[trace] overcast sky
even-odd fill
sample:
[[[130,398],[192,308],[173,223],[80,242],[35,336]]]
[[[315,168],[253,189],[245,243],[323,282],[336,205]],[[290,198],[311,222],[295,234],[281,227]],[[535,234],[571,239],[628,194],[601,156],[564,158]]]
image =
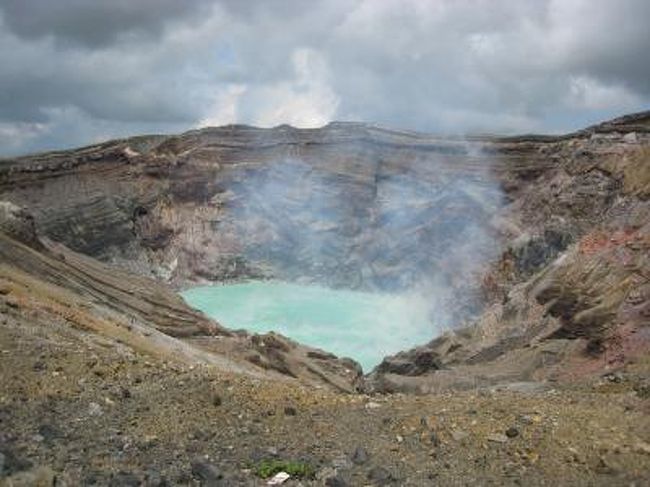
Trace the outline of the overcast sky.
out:
[[[70,147],[120,136],[157,132],[178,132],[198,127],[238,122],[267,127],[287,123],[300,127],[320,126],[332,120],[360,120],[394,127],[446,133],[489,132],[493,133],[564,132],[616,115],[650,108],[650,0],[67,0],[0,0],[0,154],[7,155],[44,149]]]

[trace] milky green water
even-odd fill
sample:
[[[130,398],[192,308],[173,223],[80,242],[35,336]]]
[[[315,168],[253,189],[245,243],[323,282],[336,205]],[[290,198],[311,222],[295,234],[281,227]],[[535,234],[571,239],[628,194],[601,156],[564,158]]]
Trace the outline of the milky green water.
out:
[[[332,289],[311,285],[303,285],[274,281],[261,281],[237,284],[199,287],[185,291],[181,294],[189,305],[204,312],[232,330],[240,328],[259,333],[275,331],[298,341],[333,353],[341,357],[350,357],[359,362],[366,373],[382,361],[383,357],[429,341],[437,334],[429,319],[429,305],[422,296],[405,294],[396,295]]]

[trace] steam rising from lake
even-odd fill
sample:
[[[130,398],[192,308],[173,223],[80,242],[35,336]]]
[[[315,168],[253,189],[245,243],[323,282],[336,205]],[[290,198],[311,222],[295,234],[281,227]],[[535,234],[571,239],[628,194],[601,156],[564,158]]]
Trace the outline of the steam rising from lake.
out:
[[[416,151],[356,144],[337,148],[329,159],[321,147],[318,157],[279,157],[272,163],[244,165],[231,171],[223,219],[217,224],[217,233],[234,236],[238,251],[253,268],[265,269],[269,276],[280,281],[313,285],[286,288],[289,284],[251,284],[247,287],[226,288],[202,295],[203,308],[227,326],[278,331],[306,343],[350,355],[366,364],[375,363],[378,356],[366,356],[365,349],[375,350],[380,355],[431,340],[444,329],[455,325],[481,310],[481,298],[478,285],[482,269],[499,251],[490,219],[503,204],[503,193],[491,174],[490,160],[478,145],[462,144]],[[292,319],[302,300],[315,320],[309,325],[308,313]],[[286,305],[286,314],[277,310]]]
[[[290,337],[302,343],[326,350],[342,357],[353,357],[367,371],[378,364],[384,356],[403,350],[428,340],[432,332],[429,317],[429,304],[420,293],[390,294],[344,290],[336,290],[314,285],[309,286],[270,281],[227,285],[198,287],[185,292],[183,296],[189,304],[203,311],[210,316],[233,327],[260,333],[274,331]]]

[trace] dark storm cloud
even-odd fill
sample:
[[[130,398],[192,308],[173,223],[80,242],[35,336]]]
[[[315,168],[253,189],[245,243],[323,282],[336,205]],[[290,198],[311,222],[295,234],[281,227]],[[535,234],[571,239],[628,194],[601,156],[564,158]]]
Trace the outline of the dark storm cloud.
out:
[[[199,0],[182,1],[176,0],[112,0],[106,1],[84,0],[0,0],[0,7],[4,14],[5,26],[18,36],[25,39],[37,39],[49,36],[59,42],[67,42],[91,48],[103,46],[116,41],[121,36],[135,36],[158,37],[168,24],[193,18],[207,11],[209,1]]]
[[[650,18],[650,3],[646,0],[635,0],[631,1],[610,2],[609,8],[597,9],[599,1],[589,8],[591,19],[577,31],[571,50],[562,66],[568,70],[574,69],[583,71],[602,80],[621,83],[636,91],[645,95],[650,95],[650,64],[649,60],[650,34],[646,20]],[[569,11],[567,15],[574,13]]]
[[[10,153],[89,142],[110,137],[150,131],[177,131],[202,125],[241,122],[266,126],[289,122],[298,126],[319,126],[333,119],[365,120],[393,126],[443,132],[485,132],[566,131],[624,112],[647,109],[650,101],[650,36],[647,26],[650,4],[647,0],[316,0],[190,0],[0,0],[0,153]]]

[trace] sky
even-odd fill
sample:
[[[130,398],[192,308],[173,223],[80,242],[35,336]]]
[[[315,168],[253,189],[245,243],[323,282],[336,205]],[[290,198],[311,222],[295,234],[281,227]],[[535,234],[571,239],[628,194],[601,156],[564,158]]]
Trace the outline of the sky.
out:
[[[445,134],[492,133],[564,133],[621,114],[650,109],[650,0],[45,0],[0,0],[0,156],[85,145],[117,137],[147,133],[174,133],[205,126],[239,123],[268,127],[286,123],[299,127],[318,127],[334,120],[364,121],[385,126]]]

